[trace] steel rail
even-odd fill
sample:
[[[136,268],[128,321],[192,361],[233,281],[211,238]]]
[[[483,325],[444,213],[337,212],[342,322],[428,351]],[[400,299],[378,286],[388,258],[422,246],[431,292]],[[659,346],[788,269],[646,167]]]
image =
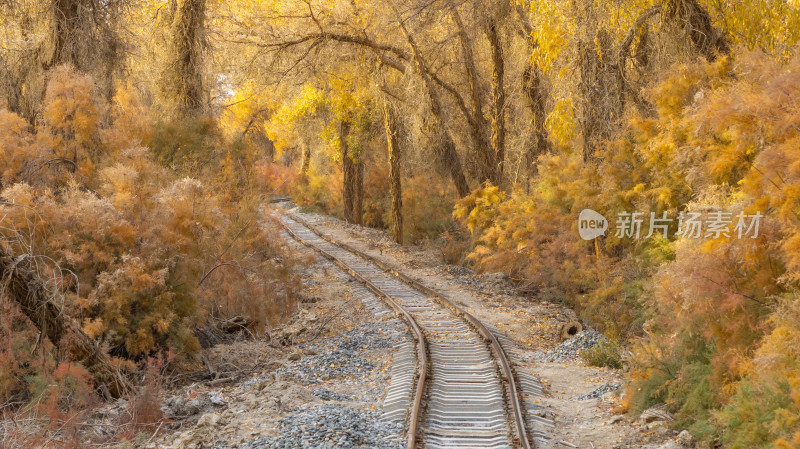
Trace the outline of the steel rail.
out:
[[[313,225],[292,213],[286,212],[288,217],[305,227],[320,238],[331,244],[354,254],[370,262],[415,289],[431,297],[469,323],[488,344],[490,350],[500,365],[501,378],[506,388],[507,398],[514,423],[514,443],[524,449],[532,449],[531,441],[527,434],[525,414],[519,395],[519,387],[514,371],[502,346],[494,335],[474,316],[457,306],[453,302],[416,280],[402,273],[385,263],[347,244],[336,240],[322,233]],[[420,363],[420,371],[416,386],[414,403],[409,414],[409,428],[407,436],[407,449],[416,449],[418,423],[421,418],[421,406],[426,384],[428,360],[427,353],[427,342],[423,333],[410,313],[391,297],[336,257],[302,239],[282,222],[282,227],[294,238],[305,245],[317,251],[364,284],[372,291],[382,298],[397,312],[401,314],[411,329],[417,346],[417,356]]]
[[[421,406],[425,391],[428,367],[427,344],[424,334],[411,314],[391,297],[373,283],[331,254],[324,250],[308,242],[297,234],[282,222],[279,222],[285,231],[300,243],[316,251],[363,284],[372,292],[382,298],[394,310],[397,315],[401,316],[408,326],[415,341],[416,354],[419,365],[419,371],[416,376],[415,391],[413,405],[410,409],[408,421],[409,425],[406,437],[407,449],[416,449],[417,443],[418,427],[421,417]],[[291,218],[304,226],[321,238],[325,238],[315,229],[300,219],[292,216]]]

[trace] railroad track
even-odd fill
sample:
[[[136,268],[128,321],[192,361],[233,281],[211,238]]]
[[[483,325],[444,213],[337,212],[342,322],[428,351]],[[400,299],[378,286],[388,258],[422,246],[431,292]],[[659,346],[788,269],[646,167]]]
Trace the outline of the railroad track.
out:
[[[377,260],[320,232],[297,215],[288,213],[280,218],[281,224],[291,236],[303,244],[317,251],[364,284],[368,289],[381,298],[406,322],[414,339],[414,345],[406,344],[395,348],[392,378],[384,404],[384,418],[390,420],[405,419],[407,426],[406,436],[407,449],[422,447],[433,449],[442,448],[533,448],[529,431],[536,435],[523,408],[522,393],[527,385],[518,385],[511,365],[497,337],[475,318],[439,294]]]

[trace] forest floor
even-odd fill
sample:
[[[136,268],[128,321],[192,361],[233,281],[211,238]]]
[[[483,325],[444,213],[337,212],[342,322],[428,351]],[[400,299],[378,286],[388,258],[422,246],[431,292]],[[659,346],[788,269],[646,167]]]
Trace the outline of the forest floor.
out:
[[[409,337],[400,321],[373,295],[339,269],[291,239],[287,243],[299,254],[305,294],[296,314],[283,328],[271,330],[271,338],[218,345],[205,353],[206,363],[219,373],[215,379],[172,387],[165,391],[161,408],[168,419],[154,436],[143,433],[120,447],[172,448],[177,449],[238,448],[402,448],[401,428],[378,420],[391,369],[393,345]],[[614,413],[621,401],[619,388],[624,376],[623,371],[589,366],[577,354],[597,339],[590,329],[563,343],[559,331],[563,324],[577,320],[575,314],[564,306],[518,295],[507,277],[497,273],[478,275],[463,267],[444,264],[439,246],[398,246],[384,232],[350,225],[329,217],[303,213],[304,218],[329,235],[375,257],[446,296],[484,322],[514,340],[522,355],[517,367],[538,377],[546,388],[547,396],[539,400],[556,422],[549,447],[674,449],[693,446],[685,433],[679,435],[660,420],[647,423]],[[124,402],[106,405],[87,422],[98,434],[113,433],[114,416],[127,406]]]

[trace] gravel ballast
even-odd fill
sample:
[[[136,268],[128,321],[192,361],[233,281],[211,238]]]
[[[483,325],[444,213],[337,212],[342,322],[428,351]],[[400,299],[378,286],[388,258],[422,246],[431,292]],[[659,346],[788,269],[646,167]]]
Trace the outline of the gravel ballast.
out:
[[[367,323],[319,343],[305,343],[298,346],[298,354],[302,357],[288,366],[278,369],[278,375],[292,375],[304,384],[317,384],[331,379],[344,378],[352,380],[362,378],[375,368],[374,364],[360,355],[364,351],[385,349],[390,351],[394,342],[401,338],[405,338],[401,323],[396,320],[387,322]]]
[[[600,399],[607,393],[615,391],[622,387],[622,382],[608,382],[591,392],[577,397],[576,400],[581,400]]]
[[[243,449],[325,449],[350,448],[400,449],[404,446],[400,438],[403,430],[402,423],[380,422],[380,410],[362,410],[329,404],[315,406],[303,407],[295,413],[281,420],[279,427],[281,435],[277,437],[267,437],[239,446]]]
[[[585,350],[590,349],[602,340],[606,340],[604,336],[598,332],[590,330],[583,330],[571,338],[561,343],[547,352],[536,352],[533,359],[538,362],[554,362],[573,361],[580,358],[580,353]]]

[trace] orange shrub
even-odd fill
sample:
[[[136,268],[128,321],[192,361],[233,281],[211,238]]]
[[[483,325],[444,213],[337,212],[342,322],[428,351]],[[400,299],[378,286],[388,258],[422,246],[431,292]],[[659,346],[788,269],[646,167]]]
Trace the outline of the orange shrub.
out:
[[[55,152],[56,156],[72,162],[81,175],[90,178],[98,158],[97,133],[102,111],[93,94],[94,82],[88,75],[81,75],[68,66],[59,66],[50,73],[45,98],[44,116],[51,130],[59,139]]]
[[[146,118],[145,110],[131,92],[121,91],[111,112],[121,128],[100,129],[103,111],[93,100],[91,79],[63,67],[52,72],[46,100],[47,127],[32,132],[20,118],[6,112],[0,113],[0,121],[11,130],[0,139],[0,160],[9,164],[0,181],[0,214],[3,218],[0,241],[15,254],[26,254],[41,261],[39,274],[51,289],[63,293],[64,312],[83,321],[84,331],[108,345],[112,354],[126,358],[140,359],[155,351],[175,348],[181,356],[191,355],[199,346],[192,332],[205,318],[246,315],[255,331],[291,311],[296,288],[290,268],[292,262],[273,236],[268,238],[259,223],[261,199],[251,170],[238,157],[250,157],[223,141],[213,120],[206,118],[144,128],[144,117],[130,118],[129,114],[138,111]],[[51,171],[39,149],[45,147],[43,138],[52,145],[54,154],[79,165],[78,173],[51,170],[60,176],[45,178],[35,184],[23,169],[28,163],[44,173]],[[157,163],[159,157],[197,175],[183,177]],[[142,147],[118,147],[145,137],[157,147],[155,151]]]
[[[289,196],[295,189],[298,176],[296,170],[292,167],[284,165],[272,163],[265,160],[259,160],[256,164],[255,170],[256,174],[256,179],[260,188],[265,192],[272,195]]]

